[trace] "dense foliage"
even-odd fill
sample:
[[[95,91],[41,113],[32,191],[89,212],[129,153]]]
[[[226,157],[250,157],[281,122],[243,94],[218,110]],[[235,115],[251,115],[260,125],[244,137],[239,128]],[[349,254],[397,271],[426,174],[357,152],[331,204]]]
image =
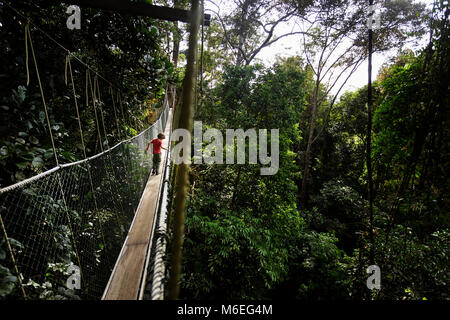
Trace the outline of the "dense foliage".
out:
[[[375,221],[373,230],[369,230],[367,188],[366,148],[367,136],[367,87],[343,94],[334,105],[325,85],[320,84],[314,94],[315,75],[303,57],[278,60],[272,67],[228,65],[206,90],[197,108],[196,119],[203,121],[203,126],[218,128],[280,128],[280,169],[275,176],[261,176],[256,165],[193,165],[187,217],[187,230],[184,251],[183,297],[202,299],[228,298],[343,299],[448,299],[449,265],[449,143],[449,42],[448,7],[437,1],[429,19],[431,39],[427,47],[417,52],[404,51],[383,68],[373,86],[374,105],[373,150],[375,193]],[[314,95],[323,97],[317,111],[317,126],[313,131],[315,139],[311,152],[310,174],[306,202],[299,198]],[[370,232],[374,234],[375,263],[381,268],[381,290],[368,291],[366,269],[369,264]],[[221,47],[216,38],[219,31],[215,30],[212,35],[213,42],[206,45],[207,50],[214,46]],[[214,62],[206,60],[206,75],[213,75]]]
[[[92,156],[141,131],[154,122],[162,110],[162,99],[168,83],[176,80],[173,66],[167,57],[164,45],[165,30],[171,25],[146,18],[84,8],[82,12],[81,29],[69,30],[66,26],[66,5],[55,5],[48,1],[13,1],[10,6],[0,3],[0,164],[0,186],[5,187],[52,168],[56,164],[34,63],[31,40],[36,58],[59,163],[66,163]],[[148,173],[148,163],[137,141],[133,140],[116,148],[105,156],[58,172],[1,195],[0,212],[8,237],[2,231],[0,245],[0,298],[13,299],[24,298],[9,245],[19,265],[18,269],[27,298],[36,299],[97,299],[101,297],[130,225]],[[65,285],[69,275],[67,269],[71,264],[81,268],[82,283],[81,290],[74,291]],[[72,87],[72,72],[83,133],[81,138]],[[30,19],[31,38],[26,43],[25,34],[26,19]],[[60,45],[72,52],[71,67],[66,62],[67,52]],[[27,69],[31,78],[27,84]],[[95,71],[102,75],[96,80]],[[93,96],[94,90],[96,95],[95,105]],[[86,63],[90,69],[87,75]]]
[[[349,0],[319,1],[294,1],[236,0],[231,10],[222,10],[216,0],[211,27],[203,28],[204,40],[201,44],[195,118],[206,129],[279,129],[279,169],[275,175],[261,176],[259,164],[193,164],[190,169],[181,286],[181,299],[395,299],[449,299],[450,231],[450,165],[449,52],[449,8],[445,1],[435,0],[431,9],[410,0],[383,2],[384,21],[374,34],[374,50],[380,52],[404,45],[428,32],[426,48],[401,51],[382,68],[373,84],[373,111],[372,152],[374,191],[374,225],[369,228],[368,173],[366,159],[368,115],[368,86],[338,96],[330,93],[333,85],[345,80],[367,57],[366,2]],[[179,89],[181,74],[176,65],[186,57],[179,47],[184,28],[175,23],[84,8],[81,30],[66,30],[65,6],[43,1],[15,1],[13,6],[109,81],[98,80],[104,119],[99,140],[95,112],[86,83],[86,68],[71,58],[81,120],[88,157],[138,132],[152,122],[160,111],[160,99],[168,86]],[[0,4],[0,165],[0,186],[9,185],[53,167],[55,163],[31,53],[28,63],[25,59],[24,18]],[[111,164],[99,165],[98,182],[105,205],[90,219],[83,219],[75,209],[69,213],[78,229],[77,240],[91,239],[96,256],[81,252],[92,271],[112,267],[106,256],[116,257],[129,224],[116,218],[123,206],[131,217],[145,178],[138,153],[128,149],[117,153]],[[76,299],[80,297],[64,287],[67,266],[74,262],[75,252],[68,221],[55,219],[63,212],[62,202],[31,186],[15,193],[23,206],[16,212],[25,226],[20,241],[12,237],[8,240],[14,252],[20,253],[28,239],[45,239],[56,254],[53,260],[42,254],[31,257],[40,263],[40,275],[24,284],[33,299]],[[70,82],[66,83],[66,53],[45,35],[31,26],[31,32],[60,162],[70,162],[84,158]],[[277,59],[270,65],[259,64],[258,53],[289,34],[302,36],[301,55]],[[0,241],[0,298],[21,297],[6,241]],[[366,283],[371,251],[381,271],[381,290],[368,290]],[[69,172],[75,186],[70,201],[77,204],[94,202],[94,192],[86,192],[86,199],[80,200],[82,188],[90,187]],[[275,35],[278,26],[291,19],[309,27]],[[45,205],[30,216],[26,206],[34,200]],[[159,1],[178,8],[188,6],[185,0]],[[116,165],[126,159],[135,167],[118,172]],[[27,64],[32,78],[27,86]],[[92,298],[88,292],[81,292],[81,298]],[[99,228],[108,229],[106,240]],[[113,110],[114,104],[119,112],[119,122]],[[0,205],[1,215],[9,209]]]
[[[51,37],[104,77],[109,83],[99,78],[99,88],[106,129],[100,124],[100,130],[108,135],[99,142],[90,88],[86,89],[86,67],[72,57],[72,66],[85,143],[88,156],[98,153],[101,149],[100,143],[106,146],[106,138],[111,147],[126,135],[131,136],[142,130],[155,117],[151,117],[152,107],[163,94],[167,81],[173,73],[173,68],[164,51],[162,30],[167,29],[167,23],[155,21],[151,19],[86,8],[82,10],[81,29],[69,30],[66,26],[66,5],[52,5],[47,1],[19,1],[12,6],[33,23],[30,27],[33,44],[56,145],[61,163],[69,162],[83,158],[82,149],[70,79],[65,62],[67,53],[46,36]],[[3,169],[0,174],[0,183],[3,187],[29,177],[38,172],[52,168],[55,164],[33,60],[30,47],[28,66],[31,84],[27,85],[27,68],[24,33],[26,20],[7,6],[1,6],[0,49],[1,64],[0,75],[0,133],[0,160]],[[85,90],[89,90],[90,102],[86,104]],[[45,31],[46,35],[36,29],[34,25]],[[120,127],[116,125],[116,114],[119,119]],[[91,71],[92,82],[95,74]],[[113,102],[117,111],[113,111]],[[69,78],[67,85],[65,77]]]

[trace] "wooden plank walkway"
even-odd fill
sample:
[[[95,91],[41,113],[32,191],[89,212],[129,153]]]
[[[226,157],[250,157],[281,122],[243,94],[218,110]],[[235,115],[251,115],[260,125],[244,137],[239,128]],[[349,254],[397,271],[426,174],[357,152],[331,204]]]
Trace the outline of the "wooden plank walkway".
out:
[[[162,148],[162,159],[159,172],[161,173],[156,176],[150,176],[145,188],[138,208],[128,234],[110,278],[107,286],[103,295],[102,300],[134,300],[138,299],[139,291],[143,275],[143,271],[149,244],[153,236],[156,211],[158,206],[160,187],[163,181],[165,160],[167,156],[167,151]],[[167,139],[163,140],[163,147],[168,148],[169,139],[171,131],[172,117],[172,109],[170,109],[168,115],[167,124],[164,133]]]

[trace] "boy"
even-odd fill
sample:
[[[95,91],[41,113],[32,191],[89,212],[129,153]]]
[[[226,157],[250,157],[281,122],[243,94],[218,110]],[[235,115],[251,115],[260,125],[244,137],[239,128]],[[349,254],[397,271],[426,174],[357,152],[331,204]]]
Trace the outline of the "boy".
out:
[[[156,139],[151,140],[148,144],[146,149],[144,150],[147,152],[150,146],[150,144],[153,144],[153,163],[151,175],[158,175],[159,173],[159,168],[161,160],[161,148],[165,150],[167,150],[166,148],[162,147],[162,140],[165,139],[165,135],[163,133],[159,133]]]

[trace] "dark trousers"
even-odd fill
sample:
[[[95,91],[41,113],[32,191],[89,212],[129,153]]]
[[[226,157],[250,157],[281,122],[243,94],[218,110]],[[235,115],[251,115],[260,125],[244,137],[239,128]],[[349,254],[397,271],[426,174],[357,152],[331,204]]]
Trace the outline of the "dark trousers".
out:
[[[158,154],[153,154],[153,161],[152,170],[157,174],[159,174],[159,168],[161,161],[161,155],[160,153]]]

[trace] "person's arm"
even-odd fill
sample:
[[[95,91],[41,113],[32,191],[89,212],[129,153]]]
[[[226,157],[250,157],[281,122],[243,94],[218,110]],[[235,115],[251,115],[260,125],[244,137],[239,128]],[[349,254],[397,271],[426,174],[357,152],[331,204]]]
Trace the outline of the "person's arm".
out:
[[[145,148],[145,152],[147,152],[149,148],[151,143],[152,143],[153,140],[149,142],[146,149]]]

